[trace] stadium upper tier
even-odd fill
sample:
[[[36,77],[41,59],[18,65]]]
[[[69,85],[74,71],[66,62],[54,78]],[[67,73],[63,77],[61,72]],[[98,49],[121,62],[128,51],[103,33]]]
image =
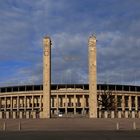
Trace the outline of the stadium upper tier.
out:
[[[98,84],[97,86],[97,90],[103,90],[118,91],[129,91],[140,92],[140,86],[126,85],[121,85],[105,84]],[[0,93],[10,92],[14,92],[29,91],[39,91],[43,90],[43,85],[21,85],[17,86],[14,86],[0,87]],[[65,89],[63,88],[68,89],[75,89],[79,88],[77,89],[89,90],[89,85],[87,84],[52,84],[51,86],[51,90],[54,90]]]

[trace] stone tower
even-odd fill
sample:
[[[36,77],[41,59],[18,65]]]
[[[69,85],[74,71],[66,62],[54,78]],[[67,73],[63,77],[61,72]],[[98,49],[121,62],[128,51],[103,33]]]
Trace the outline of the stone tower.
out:
[[[88,55],[89,59],[89,118],[97,118],[97,91],[96,76],[96,38],[95,36],[91,36],[90,38],[89,36],[88,45],[88,49],[89,53],[88,51],[89,57]]]
[[[51,94],[51,41],[50,37],[46,36],[45,38],[44,36],[43,43],[43,111],[42,118],[49,118],[51,117],[50,112],[50,102],[51,98],[50,100]]]

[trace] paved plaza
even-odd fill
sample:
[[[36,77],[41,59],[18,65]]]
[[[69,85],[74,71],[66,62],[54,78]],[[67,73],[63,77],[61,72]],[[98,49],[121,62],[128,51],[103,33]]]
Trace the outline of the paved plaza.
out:
[[[124,139],[131,140],[139,140],[140,138],[140,120],[138,119],[100,119],[76,118],[57,118],[53,119],[19,119],[21,120],[16,119],[0,120],[0,140],[119,140],[126,140]],[[119,130],[117,130],[117,122],[119,125]],[[133,124],[135,121],[135,130]]]
[[[98,119],[80,118],[55,118],[51,119],[6,119],[8,120],[1,119],[0,122],[0,131],[104,131],[109,130],[114,131],[118,129],[123,131],[123,130],[127,131],[136,130],[140,130],[140,119]]]
[[[0,140],[126,140],[124,139],[131,140],[139,140],[140,138],[140,131],[77,131],[79,132],[71,131],[64,132],[62,131],[49,131],[40,131],[36,132],[4,132],[0,133]]]

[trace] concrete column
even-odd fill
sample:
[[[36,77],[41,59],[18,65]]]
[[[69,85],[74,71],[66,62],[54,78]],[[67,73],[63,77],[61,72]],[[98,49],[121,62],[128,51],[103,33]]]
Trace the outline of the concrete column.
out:
[[[37,108],[37,104],[39,103],[38,97],[35,98],[34,96],[34,103]]]
[[[67,114],[67,95],[65,93],[65,114]]]
[[[97,118],[97,91],[96,76],[96,38],[95,36],[91,36],[89,39],[88,44],[88,49],[89,53],[88,51],[89,57],[88,55],[89,59],[89,117],[92,118]]]
[[[9,119],[9,113],[10,112],[6,111],[6,119]]]
[[[32,101],[31,99],[32,105],[32,112],[34,108],[34,96],[32,96]]]
[[[129,111],[129,118],[132,118],[132,111]]]
[[[115,109],[114,107],[114,112],[115,118],[118,118],[118,108],[117,95],[115,95],[114,100],[114,105]]]
[[[76,115],[76,95],[74,93],[74,115]]]
[[[13,108],[17,108],[14,106],[16,105],[16,101],[14,97],[13,99],[13,103],[12,104]]]
[[[60,108],[61,96],[58,95],[58,108]]]
[[[19,96],[17,96],[17,102],[16,100],[17,104],[17,111],[19,111]]]
[[[11,112],[13,108],[13,105],[12,107],[13,103],[12,96],[10,98],[10,108]]]
[[[102,118],[102,113],[103,112],[99,111],[99,118]]]
[[[36,118],[36,112],[34,110],[33,114],[33,118]]]
[[[27,111],[26,113],[26,117],[28,120],[29,116],[29,111]]]
[[[57,115],[59,111],[59,99],[58,94],[57,92],[56,99],[56,105]]]
[[[114,111],[111,111],[111,118],[115,118]]]
[[[30,98],[27,98],[27,108],[31,107],[30,106]]]
[[[50,104],[51,88],[51,41],[50,37],[46,36],[43,40],[43,118],[50,118],[51,116],[50,110],[51,110]]]
[[[0,100],[0,109],[2,105],[1,97]]]
[[[125,109],[125,98],[123,94],[122,96],[122,104],[121,102],[122,111],[126,110]]]
[[[20,96],[19,101],[19,108],[22,108],[22,98]]]
[[[102,108],[102,105],[100,103],[99,105],[99,110],[103,109]],[[99,100],[101,100],[102,99],[100,93],[99,96]]]
[[[135,94],[135,111],[138,111],[138,98]]]
[[[53,101],[52,97],[51,99],[51,109],[53,106],[52,105]],[[52,110],[51,113],[52,115]]]
[[[104,111],[104,117],[107,118],[108,118],[108,112],[106,111]]]
[[[42,110],[42,95],[40,95],[40,99],[39,106],[40,110]]]
[[[42,118],[43,118],[43,112],[42,111],[39,113],[39,117]]]
[[[0,119],[2,119],[2,112],[0,112]]]
[[[26,96],[24,96],[24,111],[26,111],[27,103]]]
[[[133,110],[132,109],[132,103],[131,96],[129,96],[128,104],[129,108],[129,111]]]
[[[8,97],[7,102],[7,108],[11,108],[8,106],[10,105],[10,101]]]
[[[130,112],[126,111],[125,112],[125,118],[128,118],[128,113]]]
[[[132,111],[132,118],[135,118],[135,111]]]
[[[16,112],[14,110],[13,115],[13,119],[16,119]]]
[[[22,119],[23,118],[22,114],[23,115],[21,111],[19,113],[19,118]]]
[[[7,105],[7,101],[5,96],[5,105],[4,103],[5,107],[4,105],[4,111],[6,111]]]
[[[82,96],[82,115],[86,114],[85,113],[85,98],[83,94]]]
[[[138,118],[140,118],[140,111],[138,111]]]
[[[118,112],[118,118],[121,118],[122,115],[120,114],[123,112],[119,111]]]

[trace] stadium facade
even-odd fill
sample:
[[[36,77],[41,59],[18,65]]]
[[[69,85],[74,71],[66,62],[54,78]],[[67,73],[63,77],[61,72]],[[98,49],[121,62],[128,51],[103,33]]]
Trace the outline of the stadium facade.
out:
[[[88,46],[89,68],[89,84],[51,84],[51,41],[50,37],[45,37],[43,40],[43,85],[26,85],[22,86],[0,87],[0,118],[5,119],[14,118],[12,119],[21,118],[40,118],[63,117],[78,117],[101,118],[140,118],[140,86],[120,85],[97,84],[96,81],[96,36],[90,36],[88,42]]]

